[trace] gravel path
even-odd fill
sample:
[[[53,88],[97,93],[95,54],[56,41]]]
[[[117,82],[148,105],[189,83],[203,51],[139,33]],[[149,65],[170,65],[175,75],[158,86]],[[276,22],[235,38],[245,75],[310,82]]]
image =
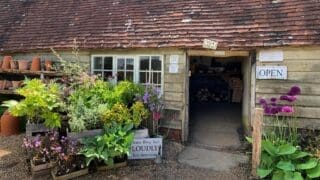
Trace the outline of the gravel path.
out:
[[[143,160],[129,161],[127,167],[121,168],[114,170],[110,170],[103,172],[97,172],[77,179],[81,180],[92,179],[100,180],[98,179],[122,179],[126,180],[137,179],[157,179],[161,180],[180,179],[204,179],[235,180],[248,179],[249,169],[248,164],[243,164],[229,172],[216,172],[211,170],[193,167],[178,163],[177,159],[179,154],[184,148],[184,146],[178,143],[166,141],[164,145],[164,151],[163,162],[160,164],[154,164],[154,162],[150,160]],[[30,179],[30,175],[28,169],[25,159],[23,150],[21,146],[23,135],[18,136],[4,137],[0,137],[0,179]]]

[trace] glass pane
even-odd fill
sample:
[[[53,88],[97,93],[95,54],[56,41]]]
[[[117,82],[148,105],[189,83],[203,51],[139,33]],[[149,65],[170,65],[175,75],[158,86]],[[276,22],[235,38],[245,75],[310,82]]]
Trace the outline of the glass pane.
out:
[[[121,81],[125,80],[124,73],[125,72],[121,72],[121,71],[117,73],[117,81]]]
[[[140,72],[139,75],[139,82],[142,83],[147,83],[147,73],[145,72]]]
[[[123,58],[119,58],[118,60],[117,58],[117,66],[118,70],[124,70],[125,64],[125,60]]]
[[[93,74],[98,76],[101,77],[102,77],[103,73],[104,72],[98,71],[94,71],[94,73]]]
[[[152,65],[151,69],[154,70],[159,70],[160,72],[161,68],[161,64],[160,57],[158,56],[152,56],[151,59],[151,64],[152,62],[151,67]]]
[[[126,72],[126,80],[133,82],[133,72]]]
[[[152,82],[155,84],[161,84],[161,73],[159,72],[155,72],[157,73],[152,73],[151,79],[152,77]]]
[[[104,69],[107,70],[112,70],[113,68],[113,58],[111,57],[104,57]]]
[[[94,61],[93,63],[94,65],[93,64],[94,69],[102,69],[102,57],[94,57]]]
[[[104,77],[102,78],[106,81],[110,81],[108,80],[112,79],[112,72],[111,71],[108,71],[104,72]]]
[[[126,59],[126,69],[129,70],[133,70],[134,64],[134,59],[130,58]]]
[[[149,57],[147,56],[141,56],[140,59],[140,70],[149,70]]]

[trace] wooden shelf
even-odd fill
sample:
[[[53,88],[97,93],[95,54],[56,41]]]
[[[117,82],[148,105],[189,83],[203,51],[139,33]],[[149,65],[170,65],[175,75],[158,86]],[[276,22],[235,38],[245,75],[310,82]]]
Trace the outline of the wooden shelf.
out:
[[[0,94],[14,95],[18,95],[17,94],[14,90],[0,90]]]
[[[54,71],[38,71],[24,70],[8,69],[9,70],[1,69],[0,70],[0,74],[13,74],[30,75],[38,75],[40,76],[42,74],[46,76],[61,76],[64,74]]]

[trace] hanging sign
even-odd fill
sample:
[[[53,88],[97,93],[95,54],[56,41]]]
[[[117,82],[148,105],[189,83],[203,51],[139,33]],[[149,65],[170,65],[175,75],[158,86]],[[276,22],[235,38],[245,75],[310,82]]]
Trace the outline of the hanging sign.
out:
[[[279,62],[283,61],[283,51],[281,50],[261,50],[258,57],[259,61],[264,62]]]
[[[131,151],[129,157],[128,155],[128,159],[155,159],[157,156],[158,155],[162,156],[162,138],[141,138],[139,139],[134,139],[134,140],[131,146]]]
[[[259,79],[287,79],[287,66],[257,66],[256,69],[256,78]]]
[[[178,73],[179,71],[179,63],[178,65],[179,61],[179,55],[171,55],[170,57],[169,72],[170,73]]]
[[[211,49],[216,50],[218,45],[218,42],[213,40],[208,39],[204,39],[203,42],[203,48]]]

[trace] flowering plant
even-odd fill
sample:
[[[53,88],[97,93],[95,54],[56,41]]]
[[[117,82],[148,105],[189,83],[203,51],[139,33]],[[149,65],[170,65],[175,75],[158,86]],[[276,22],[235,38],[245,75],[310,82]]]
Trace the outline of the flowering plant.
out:
[[[30,152],[32,162],[36,165],[48,163],[52,160],[56,159],[57,155],[57,154],[54,149],[59,147],[58,134],[58,133],[54,131],[55,132],[50,132],[46,134],[46,135],[42,137],[39,135],[33,138],[24,138],[23,143],[23,147],[25,147],[26,148],[28,152]]]
[[[78,142],[74,140],[71,140],[63,136],[62,136],[59,142],[60,146],[54,147],[52,148],[56,155],[56,159],[57,165],[55,169],[55,173],[58,177],[59,176],[74,172],[85,168],[85,161],[83,156],[79,156],[78,153],[80,148]]]

